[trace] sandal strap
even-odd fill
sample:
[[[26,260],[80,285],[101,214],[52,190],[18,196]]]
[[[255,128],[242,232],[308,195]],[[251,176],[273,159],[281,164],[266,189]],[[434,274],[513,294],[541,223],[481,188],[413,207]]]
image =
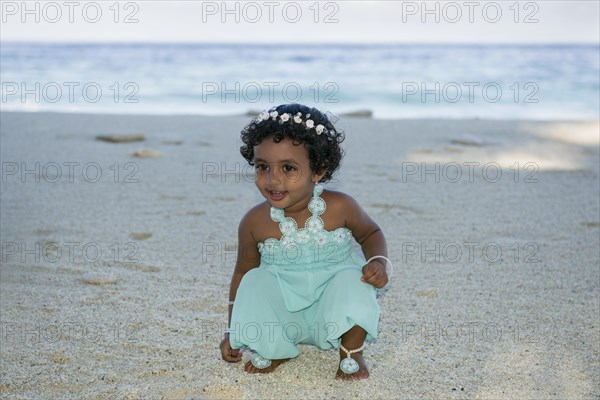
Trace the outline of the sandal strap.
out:
[[[340,348],[346,353],[348,358],[352,355],[350,354],[356,353],[361,351],[365,348],[366,342],[359,348],[353,350],[349,350],[342,345],[340,344]]]
[[[269,359],[264,358],[257,353],[256,353],[251,357],[251,362],[253,366],[259,369],[263,369],[268,368],[271,364],[271,360]]]

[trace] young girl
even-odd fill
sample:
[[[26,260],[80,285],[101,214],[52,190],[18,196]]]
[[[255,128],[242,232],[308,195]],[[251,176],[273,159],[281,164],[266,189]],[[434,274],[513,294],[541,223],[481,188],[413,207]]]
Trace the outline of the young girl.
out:
[[[386,241],[380,228],[361,208],[353,198],[343,193],[324,189],[319,183],[328,181],[339,166],[343,154],[340,145],[344,137],[342,132],[337,131],[326,115],[316,109],[297,104],[286,104],[262,113],[243,129],[241,153],[256,170],[256,186],[266,200],[250,209],[242,219],[238,228],[239,243],[237,260],[229,291],[229,326],[220,345],[223,360],[237,363],[242,359],[241,347],[253,349],[254,355],[245,365],[245,372],[271,372],[280,364],[298,355],[297,343],[311,344],[323,349],[340,349],[340,364],[335,379],[361,379],[370,376],[362,354],[365,340],[376,339],[379,314],[375,288],[381,288],[388,282]],[[352,238],[361,245],[364,259],[351,251]]]

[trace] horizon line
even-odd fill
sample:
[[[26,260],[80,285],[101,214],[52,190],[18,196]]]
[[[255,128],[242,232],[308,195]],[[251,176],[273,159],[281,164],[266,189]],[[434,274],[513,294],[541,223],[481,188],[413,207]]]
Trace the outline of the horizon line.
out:
[[[411,46],[434,45],[469,46],[483,46],[487,45],[500,46],[567,46],[571,45],[584,46],[600,46],[600,42],[573,41],[567,42],[459,42],[437,41],[411,42],[393,42],[381,41],[379,42],[296,42],[291,44],[307,46],[309,45],[318,46],[351,46],[362,45],[367,46],[402,45]],[[85,41],[55,40],[6,40],[0,39],[0,44],[35,44],[48,45],[57,44],[80,45],[170,45],[232,45],[241,46],[245,45],[278,46],[291,43],[278,42],[274,42],[266,44],[260,41],[254,42],[235,42],[225,41],[221,42],[185,41],[138,41],[134,40],[130,41],[94,40]]]

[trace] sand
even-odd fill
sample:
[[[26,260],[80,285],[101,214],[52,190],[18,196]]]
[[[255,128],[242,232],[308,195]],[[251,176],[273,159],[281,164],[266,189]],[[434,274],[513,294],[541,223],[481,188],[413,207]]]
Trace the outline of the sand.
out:
[[[243,365],[222,362],[217,348],[226,322],[228,286],[235,260],[237,224],[247,209],[262,200],[239,153],[239,131],[249,117],[134,116],[33,113],[2,113],[0,122],[2,168],[0,301],[1,305],[0,392],[4,398],[246,398],[318,398],[575,399],[600,397],[599,251],[600,245],[599,167],[599,126],[597,121],[382,120],[345,117],[338,123],[347,132],[342,170],[328,187],[352,194],[384,230],[395,269],[394,279],[378,296],[382,311],[378,339],[364,349],[371,375],[365,382],[335,382],[337,353],[301,345],[301,356],[281,366],[274,374],[257,376],[243,373]],[[145,134],[143,146],[138,143],[111,143],[95,140],[96,135]],[[161,153],[161,158],[132,157],[142,147]]]

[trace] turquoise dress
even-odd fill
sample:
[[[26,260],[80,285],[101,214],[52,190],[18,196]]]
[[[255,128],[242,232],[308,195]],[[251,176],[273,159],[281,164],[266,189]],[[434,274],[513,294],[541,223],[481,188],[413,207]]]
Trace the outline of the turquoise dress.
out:
[[[282,235],[281,239],[269,238],[257,245],[262,258],[260,265],[245,274],[238,288],[232,313],[230,328],[230,344],[233,349],[247,347],[267,359],[293,358],[299,354],[297,344],[311,344],[323,349],[339,349],[341,336],[356,324],[367,331],[367,340],[376,339],[380,311],[376,298],[376,289],[371,285],[361,281],[362,270],[365,260],[352,251],[353,233],[344,226],[332,231],[326,231],[320,215],[326,211],[326,203],[320,196],[323,190],[322,186],[316,184],[308,207],[311,213],[303,228],[299,229],[295,220],[285,216],[283,209],[271,207],[270,217],[279,224]]]

